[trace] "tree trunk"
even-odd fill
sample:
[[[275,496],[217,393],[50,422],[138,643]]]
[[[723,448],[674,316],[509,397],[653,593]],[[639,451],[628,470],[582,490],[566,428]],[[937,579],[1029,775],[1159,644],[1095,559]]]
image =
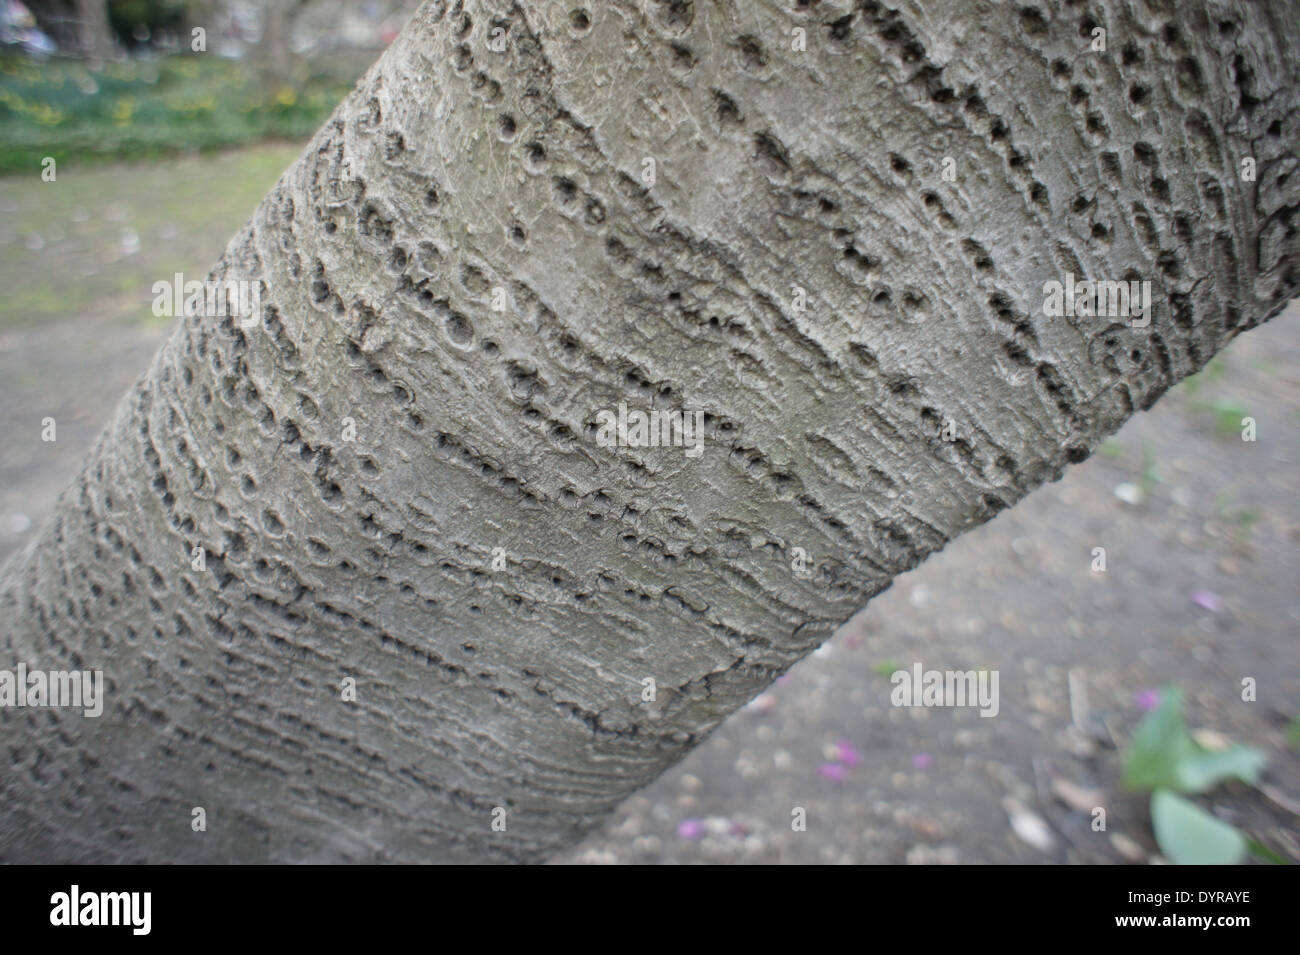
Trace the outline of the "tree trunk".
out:
[[[102,62],[112,56],[113,38],[109,26],[107,0],[76,0],[76,13],[79,35],[79,51],[85,58]]]
[[[260,323],[187,315],[121,406],[54,515],[0,581],[5,659],[51,669],[103,669],[108,700],[98,720],[69,709],[1,708],[0,852],[7,861],[535,861],[576,840],[624,797],[659,774],[905,570],[1077,461],[1238,333],[1279,312],[1299,283],[1297,136],[1300,30],[1288,3],[1097,2],[1082,6],[945,5],[662,0],[514,4],[427,2],[231,242],[213,278],[261,282]],[[1150,321],[1044,313],[1044,283],[1071,280],[1151,281]],[[702,411],[703,447],[604,447],[601,425],[620,408]],[[192,831],[193,808],[205,808],[207,831]]]
[[[292,56],[289,44],[289,26],[286,6],[291,0],[263,0],[262,34],[258,49],[258,56],[262,70],[263,84],[272,96],[289,82],[292,74]]]

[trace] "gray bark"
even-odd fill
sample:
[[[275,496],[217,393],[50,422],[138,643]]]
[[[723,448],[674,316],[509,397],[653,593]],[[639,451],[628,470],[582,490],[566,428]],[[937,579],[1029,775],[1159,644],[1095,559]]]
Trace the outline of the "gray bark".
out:
[[[1291,3],[1104,3],[1045,5],[623,0],[588,5],[427,2],[232,241],[214,276],[263,282],[261,323],[245,332],[234,321],[187,316],[122,405],[53,516],[0,582],[4,661],[105,670],[109,699],[99,720],[60,709],[1,709],[0,853],[7,861],[535,861],[572,842],[811,649],[901,572],[1075,462],[1239,332],[1275,315],[1298,288],[1297,81],[1300,33]],[[1152,324],[1043,315],[1043,284],[1074,277],[1153,282]],[[705,411],[705,449],[600,447],[596,414],[619,406]],[[208,831],[191,831],[191,808],[206,808]],[[1089,50],[1093,26],[1107,30],[1106,52]],[[193,547],[207,548],[206,572],[190,570]],[[792,573],[797,547],[808,553],[809,575]],[[488,45],[495,26],[509,31],[503,53]],[[1258,181],[1239,176],[1243,157],[1256,160]],[[359,699],[344,703],[339,684],[351,677]]]

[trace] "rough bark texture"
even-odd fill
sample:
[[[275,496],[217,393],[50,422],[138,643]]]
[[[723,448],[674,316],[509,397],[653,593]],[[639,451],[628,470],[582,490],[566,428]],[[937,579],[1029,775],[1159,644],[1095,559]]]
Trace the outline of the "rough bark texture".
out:
[[[1074,462],[1239,332],[1275,314],[1298,287],[1297,73],[1300,31],[1292,3],[1095,2],[1053,5],[637,0],[519,5],[428,2],[233,240],[215,275],[264,282],[262,322],[246,332],[229,319],[185,318],[131,394],[33,545],[11,563],[0,591],[4,665],[103,668],[110,691],[102,719],[54,709],[1,710],[0,853],[6,860],[537,860],[573,840],[812,648],[898,574]],[[1108,319],[1043,317],[1043,282],[1075,277],[1151,280],[1155,308],[1147,329]],[[599,447],[595,415],[619,405],[706,411],[705,451]],[[808,552],[810,575],[791,573],[796,547]],[[207,809],[208,832],[190,831],[194,806]],[[206,572],[191,571],[192,547],[208,549]],[[1239,177],[1242,157],[1257,160],[1258,182]],[[356,678],[358,702],[341,700],[343,678]],[[1106,52],[1089,49],[1095,26],[1107,30]],[[488,43],[496,26],[509,34],[502,53]],[[506,832],[492,830],[494,806],[506,809]],[[642,702],[643,679],[656,680],[657,700]]]

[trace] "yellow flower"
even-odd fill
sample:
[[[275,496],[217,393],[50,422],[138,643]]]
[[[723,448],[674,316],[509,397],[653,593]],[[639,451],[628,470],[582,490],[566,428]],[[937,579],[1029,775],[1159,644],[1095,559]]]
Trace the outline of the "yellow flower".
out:
[[[64,116],[62,112],[45,104],[37,104],[31,111],[33,115],[35,122],[40,125],[57,125],[62,122]]]
[[[121,97],[115,103],[112,113],[114,119],[118,125],[126,125],[130,123],[135,107],[132,97]]]
[[[292,87],[286,85],[281,87],[277,92],[275,97],[276,102],[284,106],[292,106],[297,100],[297,95],[295,91]]]

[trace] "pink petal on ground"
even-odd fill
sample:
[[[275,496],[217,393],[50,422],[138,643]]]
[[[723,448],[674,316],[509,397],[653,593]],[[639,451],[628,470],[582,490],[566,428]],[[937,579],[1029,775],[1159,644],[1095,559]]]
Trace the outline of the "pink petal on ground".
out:
[[[933,757],[927,753],[921,753],[915,755],[912,759],[913,766],[918,769],[925,769],[931,766],[933,762]]]
[[[677,833],[679,837],[691,840],[700,838],[705,832],[706,827],[703,821],[698,819],[685,819],[677,826]]]
[[[838,782],[842,782],[847,777],[847,771],[842,765],[825,763],[818,766],[818,771],[820,775],[827,779]]]
[[[837,762],[850,767],[859,765],[861,762],[861,756],[859,752],[853,744],[846,740],[838,740],[835,746]]]
[[[1156,708],[1160,702],[1160,693],[1156,690],[1145,690],[1135,695],[1135,700],[1139,708],[1146,712]]]
[[[1191,595],[1191,599],[1193,603],[1202,608],[1213,613],[1217,613],[1223,609],[1223,600],[1221,596],[1212,591],[1204,589],[1195,590]]]

